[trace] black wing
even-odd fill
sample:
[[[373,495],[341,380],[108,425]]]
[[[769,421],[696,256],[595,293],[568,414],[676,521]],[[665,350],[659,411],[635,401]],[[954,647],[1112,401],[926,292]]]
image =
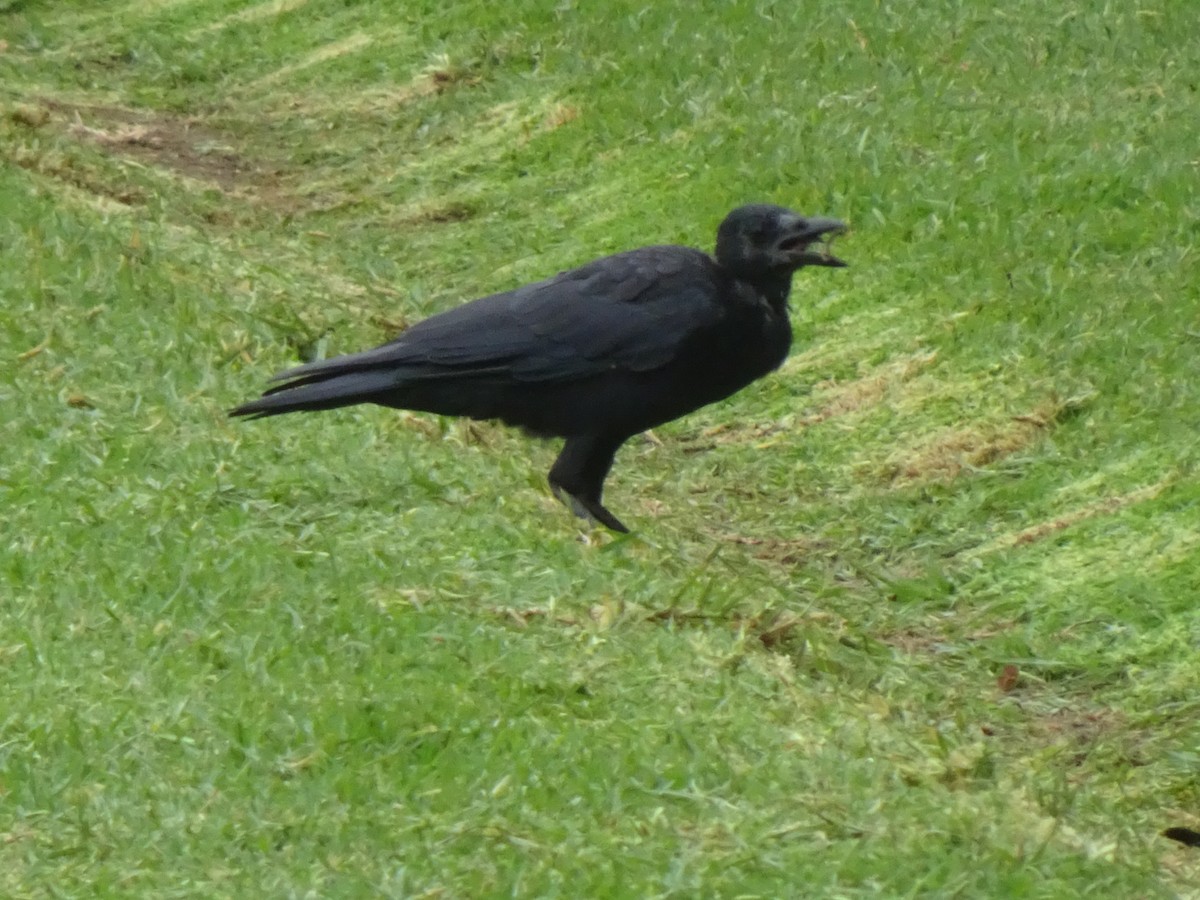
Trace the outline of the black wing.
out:
[[[378,348],[297,367],[274,376],[285,383],[272,389],[271,394],[355,372],[391,371],[400,383],[430,378],[504,376],[521,382],[570,381],[613,370],[643,372],[665,365],[693,332],[719,324],[722,309],[717,300],[715,266],[705,253],[685,247],[651,247],[615,255],[510,292],[488,296],[424,320]]]

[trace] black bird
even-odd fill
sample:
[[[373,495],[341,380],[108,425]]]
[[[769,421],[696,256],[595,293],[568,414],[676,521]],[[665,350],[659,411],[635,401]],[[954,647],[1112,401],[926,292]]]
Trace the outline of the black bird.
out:
[[[426,319],[376,349],[303,365],[273,376],[279,383],[260,398],[231,410],[231,415],[258,417],[366,403],[478,419],[497,419],[539,436],[567,439],[548,476],[552,490],[575,514],[622,533],[629,530],[601,504],[603,485],[619,446],[630,437],[730,395],[781,365],[793,340],[787,305],[793,272],[806,266],[840,267],[847,264],[829,253],[828,242],[846,226],[835,219],[806,217],[774,205],[746,205],[732,211],[719,226],[714,256],[683,246],[653,246],[611,255],[543,281],[479,299]]]

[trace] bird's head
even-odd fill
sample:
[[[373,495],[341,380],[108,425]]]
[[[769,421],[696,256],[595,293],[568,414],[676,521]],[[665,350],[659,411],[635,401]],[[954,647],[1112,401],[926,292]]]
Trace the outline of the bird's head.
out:
[[[829,253],[829,245],[833,237],[847,230],[843,222],[830,218],[806,217],[779,206],[767,205],[747,205],[735,209],[724,219],[718,230],[715,257],[720,265],[735,274],[747,277],[787,274],[805,266],[845,267],[847,263]]]

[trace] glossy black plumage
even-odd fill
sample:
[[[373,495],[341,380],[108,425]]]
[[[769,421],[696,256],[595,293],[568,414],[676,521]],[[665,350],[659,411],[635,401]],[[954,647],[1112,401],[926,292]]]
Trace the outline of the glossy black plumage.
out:
[[[812,247],[845,229],[837,220],[806,218],[777,206],[755,205],[736,208],[720,226],[715,256],[682,246],[647,247],[603,258],[544,281],[485,297],[424,320],[379,348],[296,367],[274,377],[281,383],[256,400],[234,409],[230,415],[258,417],[368,403],[477,419],[497,419],[537,435],[563,437],[567,440],[549,475],[552,489],[574,512],[620,532],[628,529],[601,504],[603,483],[618,447],[629,437],[729,395],[779,366],[792,342],[786,304],[794,270],[810,265],[843,266],[841,260]]]

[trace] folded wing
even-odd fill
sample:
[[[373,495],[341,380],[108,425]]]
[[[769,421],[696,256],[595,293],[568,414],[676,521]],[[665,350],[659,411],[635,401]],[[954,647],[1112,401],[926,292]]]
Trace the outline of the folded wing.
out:
[[[715,292],[711,258],[699,251],[681,247],[649,247],[602,259],[551,279],[471,302],[420,322],[390,342],[375,349],[300,366],[275,376],[280,383],[262,397],[233,411],[235,415],[265,416],[302,409],[323,409],[363,402],[480,418],[502,418],[522,425],[522,413],[505,407],[516,403],[523,410],[536,404],[539,385],[561,402],[561,386],[585,379],[648,372],[669,364],[697,331],[719,327],[722,309]]]

